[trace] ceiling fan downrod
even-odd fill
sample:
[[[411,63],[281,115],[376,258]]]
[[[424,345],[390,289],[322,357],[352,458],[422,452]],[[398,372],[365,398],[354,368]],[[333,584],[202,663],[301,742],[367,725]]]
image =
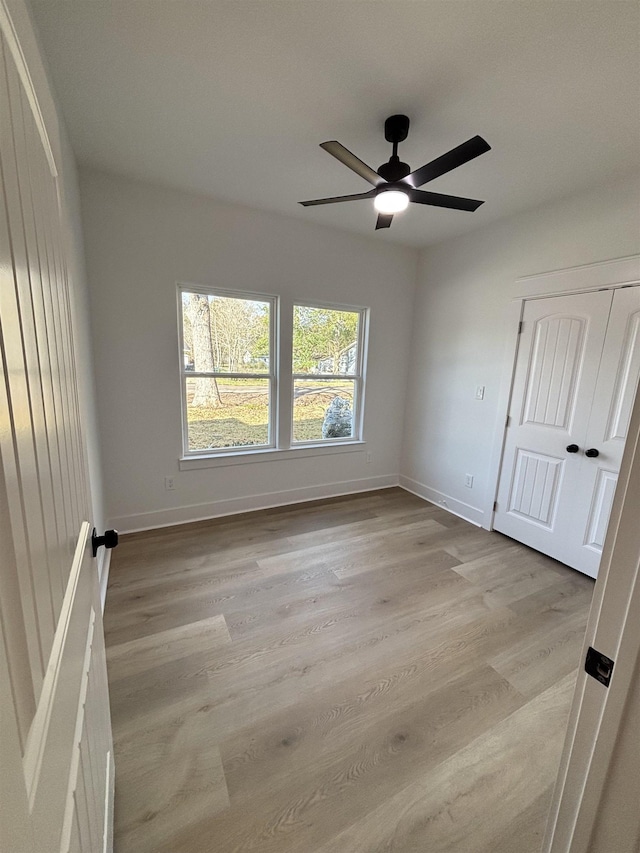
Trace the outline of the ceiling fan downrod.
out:
[[[409,175],[411,170],[409,165],[401,161],[398,156],[398,144],[406,140],[409,131],[410,123],[410,119],[404,115],[394,115],[386,119],[384,127],[385,140],[392,143],[392,154],[388,162],[383,164],[378,168],[377,173],[386,181],[392,183],[396,182]]]

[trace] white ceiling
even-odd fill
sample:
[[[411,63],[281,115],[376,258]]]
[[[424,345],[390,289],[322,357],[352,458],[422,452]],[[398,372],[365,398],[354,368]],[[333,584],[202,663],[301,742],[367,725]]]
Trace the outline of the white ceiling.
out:
[[[640,162],[640,52],[638,48],[640,4],[623,0],[410,0],[200,0],[32,0],[33,11],[79,161],[135,177],[408,245],[423,246],[460,234],[509,214],[637,169]],[[383,136],[384,118],[400,111],[411,117],[411,131],[399,154],[414,169],[478,133],[487,139],[494,150],[429,184],[426,189],[487,200],[475,214],[412,205],[388,231],[373,233],[375,217],[370,200],[303,209],[298,200],[366,191],[371,186],[318,147],[320,142],[335,138],[376,169],[391,152]]]

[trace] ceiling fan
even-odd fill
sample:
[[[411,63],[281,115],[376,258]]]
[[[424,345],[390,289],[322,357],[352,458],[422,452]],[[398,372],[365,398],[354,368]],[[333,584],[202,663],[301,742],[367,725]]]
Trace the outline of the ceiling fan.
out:
[[[320,147],[370,183],[375,188],[363,193],[299,202],[304,206],[310,206],[373,198],[378,215],[375,229],[390,228],[394,214],[404,210],[410,202],[472,212],[485,202],[419,190],[422,185],[458,167],[491,149],[489,145],[481,136],[476,136],[412,172],[408,164],[401,161],[398,156],[398,144],[407,138],[410,122],[406,115],[393,115],[385,120],[385,139],[394,146],[389,162],[383,164],[375,171],[335,140],[321,143]]]

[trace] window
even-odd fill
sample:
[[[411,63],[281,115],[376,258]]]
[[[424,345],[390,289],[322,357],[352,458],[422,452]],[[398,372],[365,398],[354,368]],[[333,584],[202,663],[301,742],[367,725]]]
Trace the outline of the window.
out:
[[[292,355],[293,377],[293,413],[292,444],[350,440],[360,438],[360,402],[362,398],[362,365],[364,314],[363,310],[345,310],[335,307],[326,307],[296,304],[293,309],[293,342]]]
[[[267,448],[275,446],[273,407],[275,380],[273,351],[274,331],[274,298],[260,296],[229,294],[223,291],[208,291],[184,287],[180,289],[182,361],[183,429],[185,453],[213,453],[232,449]]]
[[[280,303],[276,297],[186,286],[179,286],[179,301],[183,427],[183,453],[185,465],[200,467],[196,457],[228,456],[263,450],[288,451],[296,455],[302,446],[341,445],[360,441],[364,382],[363,369],[367,310],[334,305]],[[293,345],[278,351],[276,342],[281,338]],[[278,384],[278,366],[287,381]],[[223,458],[206,464],[229,464]],[[279,334],[275,325],[279,315],[281,326]]]

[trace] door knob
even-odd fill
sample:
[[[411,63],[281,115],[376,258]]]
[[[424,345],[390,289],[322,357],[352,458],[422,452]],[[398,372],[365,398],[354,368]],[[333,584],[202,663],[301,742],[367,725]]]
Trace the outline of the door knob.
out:
[[[94,527],[91,540],[93,557],[96,557],[97,551],[99,547],[104,545],[105,549],[112,549],[118,545],[118,533],[115,529],[107,530],[103,536],[98,536],[95,528]]]
[[[598,450],[594,448],[590,448],[585,451],[585,455],[590,458],[594,458],[599,456],[599,452]]]
[[[566,447],[566,451],[569,453],[577,453],[579,450],[579,446],[575,444],[571,444]]]

